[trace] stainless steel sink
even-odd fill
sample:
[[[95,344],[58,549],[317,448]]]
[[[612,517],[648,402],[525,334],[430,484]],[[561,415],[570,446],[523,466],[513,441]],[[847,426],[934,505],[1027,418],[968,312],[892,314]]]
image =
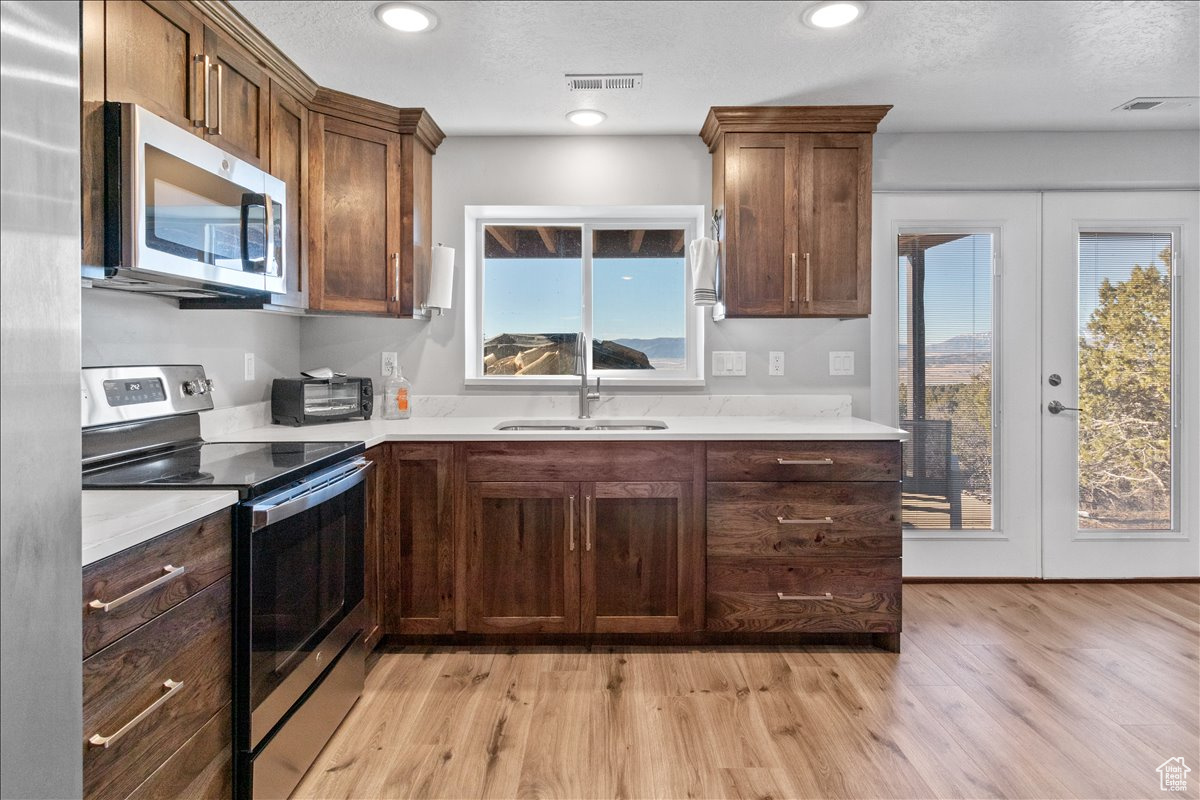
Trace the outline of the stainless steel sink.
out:
[[[504,431],[577,431],[581,430],[600,431],[645,431],[664,430],[668,428],[667,423],[657,420],[625,419],[592,419],[572,421],[560,420],[517,419],[503,422],[495,426],[495,430]]]

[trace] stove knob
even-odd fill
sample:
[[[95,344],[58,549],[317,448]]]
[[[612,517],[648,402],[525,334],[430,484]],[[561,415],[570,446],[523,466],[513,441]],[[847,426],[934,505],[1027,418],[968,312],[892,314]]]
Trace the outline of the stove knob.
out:
[[[206,389],[200,380],[188,380],[183,385],[183,390],[186,395],[192,396],[205,393]]]
[[[212,379],[205,379],[204,384],[207,392],[212,392],[214,389],[214,384]]]

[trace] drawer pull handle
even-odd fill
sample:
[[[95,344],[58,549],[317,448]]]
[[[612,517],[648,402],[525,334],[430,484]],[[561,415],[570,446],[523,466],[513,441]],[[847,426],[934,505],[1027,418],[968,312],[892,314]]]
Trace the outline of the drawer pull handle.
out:
[[[812,459],[787,459],[780,457],[776,459],[779,465],[831,465],[834,463],[832,458]]]
[[[187,570],[186,566],[175,567],[167,565],[162,568],[165,574],[154,580],[141,586],[126,594],[106,603],[99,599],[94,599],[87,604],[90,608],[106,612],[110,611],[185,574]]]
[[[779,525],[832,525],[833,521],[831,517],[827,516],[822,518],[804,519],[788,519],[778,515],[777,520]]]
[[[786,595],[782,592],[777,592],[777,596],[780,601],[813,600],[822,601],[830,601],[834,599],[832,593],[827,592],[820,595]]]
[[[103,736],[99,734],[95,734],[88,739],[88,744],[93,747],[100,747],[107,748],[111,746],[149,715],[164,704],[183,687],[184,683],[168,679],[161,684],[167,691],[141,712],[110,736]]]

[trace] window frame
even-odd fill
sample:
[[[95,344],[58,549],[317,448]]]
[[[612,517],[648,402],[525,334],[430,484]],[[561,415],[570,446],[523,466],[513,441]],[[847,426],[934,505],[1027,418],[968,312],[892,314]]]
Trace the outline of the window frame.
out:
[[[646,230],[684,228],[684,266],[686,367],[670,376],[662,372],[650,378],[641,370],[595,370],[592,365],[592,347],[586,348],[587,374],[589,379],[599,378],[606,386],[678,388],[705,386],[703,308],[692,305],[693,284],[686,246],[704,230],[705,207],[701,205],[591,206],[511,206],[469,205],[464,208],[464,297],[465,341],[464,382],[465,386],[546,387],[578,386],[578,375],[530,376],[487,376],[483,371],[483,343],[482,339],[484,226],[516,225],[579,226],[582,230],[581,270],[582,274],[581,318],[585,336],[592,338],[592,231],[633,228]]]

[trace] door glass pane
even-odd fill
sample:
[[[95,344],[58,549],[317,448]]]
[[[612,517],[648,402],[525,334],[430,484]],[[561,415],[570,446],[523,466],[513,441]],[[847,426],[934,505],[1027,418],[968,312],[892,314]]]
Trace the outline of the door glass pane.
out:
[[[683,371],[687,366],[686,312],[688,307],[686,293],[685,230],[596,230],[593,234],[592,305],[593,369]]]
[[[952,530],[993,528],[992,347],[993,321],[992,272],[992,234],[931,232],[901,234],[898,238],[899,317],[899,423],[912,437],[903,447],[903,525],[909,528]]]
[[[578,227],[488,226],[484,230],[483,292],[483,367],[486,375],[563,375],[576,373],[576,341],[578,332],[582,331],[582,230]]]
[[[1078,373],[1079,527],[1084,528],[1139,530],[1172,529],[1172,331],[1171,306],[1172,237],[1170,233],[1104,231],[1079,233]]]

